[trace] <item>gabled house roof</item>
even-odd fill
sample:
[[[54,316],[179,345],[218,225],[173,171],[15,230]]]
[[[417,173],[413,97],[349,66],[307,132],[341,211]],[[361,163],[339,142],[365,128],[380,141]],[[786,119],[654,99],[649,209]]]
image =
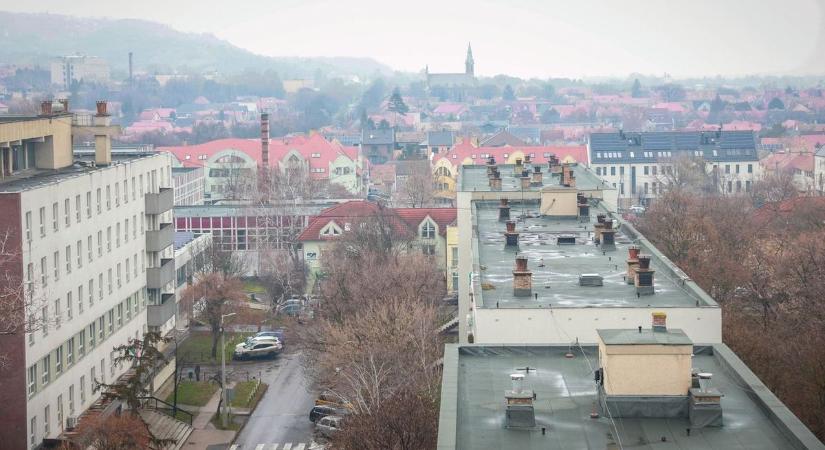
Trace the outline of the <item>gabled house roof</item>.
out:
[[[507,145],[512,146],[525,146],[527,143],[506,130],[502,130],[484,140],[480,144],[481,147],[499,147]]]
[[[400,236],[413,236],[417,234],[418,227],[428,216],[438,225],[439,235],[446,236],[446,227],[456,221],[457,213],[456,208],[387,208],[376,203],[360,200],[353,200],[328,208],[312,219],[307,227],[298,237],[298,241],[318,241],[334,239],[334,236],[322,236],[321,231],[331,222],[335,222],[346,232],[346,224],[360,221],[386,214],[396,233]]]
[[[369,130],[365,129],[362,132],[361,145],[395,145],[395,136],[394,129],[389,128],[387,129],[373,129]]]

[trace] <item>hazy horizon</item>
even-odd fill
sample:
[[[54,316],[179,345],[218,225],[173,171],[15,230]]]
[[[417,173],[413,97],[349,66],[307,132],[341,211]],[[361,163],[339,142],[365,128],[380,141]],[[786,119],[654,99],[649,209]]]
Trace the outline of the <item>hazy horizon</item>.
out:
[[[489,0],[441,2],[426,0],[402,9],[376,0],[349,2],[322,0],[248,1],[231,8],[208,6],[208,2],[146,0],[141,2],[77,0],[68,4],[57,0],[39,0],[36,5],[0,0],[0,9],[16,12],[45,12],[84,17],[134,18],[164,23],[182,32],[210,33],[237,46],[266,56],[333,57],[370,57],[399,71],[418,72],[428,65],[430,72],[462,72],[467,44],[472,43],[477,76],[505,74],[527,78],[568,77],[583,78],[623,76],[633,73],[661,76],[666,73],[678,78],[711,76],[778,75],[825,75],[825,2],[814,0],[715,1],[703,0],[665,2],[637,0],[610,1],[583,0],[557,8],[535,0],[506,2]]]

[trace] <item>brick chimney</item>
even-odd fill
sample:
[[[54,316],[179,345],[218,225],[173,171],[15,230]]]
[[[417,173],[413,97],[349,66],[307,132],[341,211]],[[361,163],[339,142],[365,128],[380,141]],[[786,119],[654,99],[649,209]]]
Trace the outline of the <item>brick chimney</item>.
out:
[[[594,226],[594,234],[593,239],[595,243],[601,243],[601,233],[605,226],[606,214],[597,214],[597,222]]]
[[[583,193],[577,193],[577,198],[578,214],[580,218],[589,218],[589,203],[587,199]]]
[[[491,155],[488,159],[486,163],[487,172],[487,176],[490,177],[493,173],[494,171],[497,167],[495,157]]]
[[[501,198],[499,206],[499,221],[504,221],[509,220],[510,216],[510,208],[509,203],[507,198]]]
[[[518,247],[519,234],[515,228],[516,222],[512,220],[506,220],[506,229],[505,234],[506,242],[506,246],[511,247]]]
[[[41,113],[40,115],[44,116],[48,116],[53,114],[53,105],[52,100],[43,100],[45,101],[41,101]]]
[[[562,175],[561,184],[567,187],[575,187],[575,177],[573,174],[573,170],[569,164],[564,164],[562,167]]]
[[[634,279],[637,294],[642,295],[652,295],[655,293],[654,288],[654,270],[650,269],[650,263],[651,257],[648,255],[638,255],[639,265],[635,272],[635,281]]]
[[[538,165],[534,165],[533,168],[531,184],[533,186],[541,186],[542,184],[543,175],[541,171],[541,167]]]
[[[601,237],[601,245],[604,247],[615,247],[615,231],[613,228],[613,219],[604,219],[603,227],[600,231]]]
[[[557,174],[562,172],[562,167],[561,167],[559,159],[555,155],[551,155],[549,158],[549,170],[551,174]]]
[[[628,249],[628,259],[626,260],[627,264],[626,281],[627,284],[635,284],[636,269],[638,268],[639,264],[639,260],[638,258],[640,250],[639,246],[630,246]]]
[[[502,188],[502,182],[500,172],[496,168],[490,178],[489,183],[491,190],[496,191],[500,191]]]
[[[96,106],[97,114],[94,116],[93,121],[95,132],[95,165],[107,165],[111,164],[112,157],[111,146],[111,138],[110,134],[111,118],[108,113],[106,101],[96,101]]]
[[[513,294],[517,297],[530,297],[532,294],[532,272],[527,267],[527,256],[517,255],[515,259],[515,268],[513,271]]]
[[[269,146],[270,134],[269,113],[261,113],[261,135],[262,157],[262,163],[264,168],[269,168]]]
[[[666,320],[667,316],[665,312],[652,312],[652,330],[655,332],[667,332]]]
[[[522,190],[523,189],[529,189],[531,185],[531,179],[530,174],[528,170],[523,170],[521,173],[520,181]]]
[[[523,169],[523,163],[522,159],[516,159],[515,163],[514,172],[515,175],[518,176],[522,173]]]

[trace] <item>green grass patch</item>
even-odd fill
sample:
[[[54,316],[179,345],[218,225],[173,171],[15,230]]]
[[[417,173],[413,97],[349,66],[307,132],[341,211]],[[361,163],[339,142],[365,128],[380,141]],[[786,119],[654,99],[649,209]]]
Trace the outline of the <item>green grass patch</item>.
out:
[[[189,381],[179,381],[177,397],[178,404],[182,404],[196,406],[203,406],[207,404],[210,399],[218,389],[218,385],[214,383]],[[174,400],[174,391],[167,397],[166,402],[171,404]]]
[[[233,407],[248,408],[254,408],[254,407],[263,395],[267,386],[265,383],[261,383],[255,395],[250,398],[250,394],[251,394],[256,385],[256,381],[237,382],[234,388],[234,397],[230,404]]]
[[[243,290],[248,293],[262,294],[265,293],[265,288],[261,283],[253,279],[243,280]]]
[[[216,359],[211,357],[212,337],[211,333],[205,332],[197,332],[190,335],[188,339],[179,345],[178,350],[179,363],[194,364],[211,364],[220,363],[220,348],[218,351]],[[244,341],[250,334],[246,333],[226,333],[226,346],[224,350],[226,355],[226,361],[231,361],[233,352],[236,345]],[[220,337],[218,343],[218,347],[220,347]]]
[[[216,429],[223,430],[229,430],[236,431],[240,430],[241,424],[237,423],[233,420],[234,416],[231,414],[228,415],[227,427],[223,427],[222,424],[221,414],[217,413],[212,416],[211,422]]]

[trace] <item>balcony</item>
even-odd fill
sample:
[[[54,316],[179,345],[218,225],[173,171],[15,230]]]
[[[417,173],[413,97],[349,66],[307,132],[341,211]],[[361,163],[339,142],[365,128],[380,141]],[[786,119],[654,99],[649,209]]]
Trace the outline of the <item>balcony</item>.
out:
[[[152,267],[146,269],[147,275],[147,288],[154,289],[160,289],[162,288],[175,279],[174,259],[169,258],[167,259],[161,259],[161,267]]]
[[[160,193],[147,193],[145,196],[145,214],[160,214],[170,210],[173,208],[174,200],[174,192],[172,188],[160,188]]]
[[[162,294],[161,299],[161,303],[156,305],[148,305],[147,310],[147,318],[149,326],[162,326],[171,318],[176,315],[177,307],[177,302],[174,294]]]
[[[151,230],[146,232],[146,251],[153,252],[158,252],[163,250],[174,243],[174,228],[172,223],[162,223],[159,230]]]

